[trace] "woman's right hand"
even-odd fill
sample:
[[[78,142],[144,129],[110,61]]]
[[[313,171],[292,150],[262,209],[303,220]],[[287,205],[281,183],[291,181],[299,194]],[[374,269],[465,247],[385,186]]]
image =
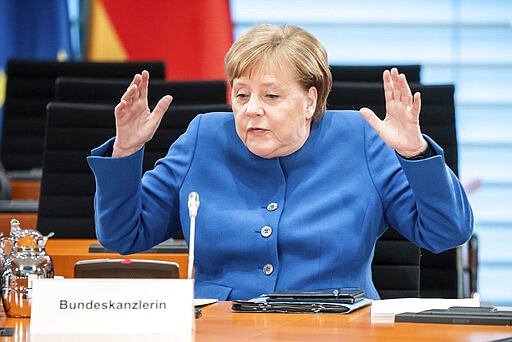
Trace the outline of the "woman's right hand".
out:
[[[116,138],[113,147],[112,157],[118,158],[130,155],[140,150],[147,141],[151,140],[159,125],[162,118],[172,101],[172,97],[168,94],[160,99],[152,112],[150,110],[148,104],[148,93],[149,73],[145,69],[141,74],[136,74],[133,80],[121,99],[120,103],[116,106],[114,111],[116,122]]]

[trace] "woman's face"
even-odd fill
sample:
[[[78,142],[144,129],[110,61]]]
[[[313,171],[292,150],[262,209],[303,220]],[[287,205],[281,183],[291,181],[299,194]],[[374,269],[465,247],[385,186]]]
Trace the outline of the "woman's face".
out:
[[[263,158],[271,158],[289,155],[301,148],[309,136],[311,120],[316,107],[317,92],[315,87],[312,87],[306,92],[290,73],[278,72],[267,70],[244,75],[234,80],[232,90],[232,106],[234,114],[236,129],[238,135],[248,149],[254,154]]]

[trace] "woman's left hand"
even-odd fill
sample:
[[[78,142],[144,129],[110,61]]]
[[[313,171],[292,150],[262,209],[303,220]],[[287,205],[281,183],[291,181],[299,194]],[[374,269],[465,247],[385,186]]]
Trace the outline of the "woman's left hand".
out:
[[[422,136],[419,123],[419,117],[421,106],[421,100],[420,93],[416,92],[413,96],[404,74],[399,74],[397,68],[392,68],[391,71],[385,70],[383,74],[384,87],[386,106],[386,117],[382,121],[370,108],[361,108],[360,112],[367,122],[372,126],[387,145],[395,150],[400,155],[407,158],[421,154],[427,148],[428,144],[424,137]]]

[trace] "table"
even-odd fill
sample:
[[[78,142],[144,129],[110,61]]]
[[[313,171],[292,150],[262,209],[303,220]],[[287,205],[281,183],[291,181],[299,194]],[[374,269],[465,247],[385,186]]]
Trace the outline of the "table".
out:
[[[196,328],[194,335],[194,342],[213,341],[339,341],[431,341],[439,342],[448,341],[470,341],[475,342],[484,341],[488,342],[512,337],[512,327],[439,324],[387,323],[371,323],[370,308],[365,308],[347,315],[329,314],[297,314],[257,313],[231,313],[231,302],[220,302],[203,308],[203,316],[196,320]],[[0,314],[0,327],[15,327],[16,336],[12,337],[0,337],[0,342],[7,341],[30,341],[30,318],[15,318],[5,317],[2,310]]]
[[[231,302],[221,302],[203,307],[203,316],[196,320],[195,342],[210,341],[335,341],[343,340],[352,341],[441,341],[490,341],[512,337],[512,327],[489,326],[445,325],[401,323],[371,323],[370,308],[365,308],[347,315],[319,314],[231,313]],[[188,254],[171,254],[141,253],[124,256],[112,253],[89,253],[88,249],[91,244],[98,243],[96,239],[49,239],[47,249],[54,262],[56,275],[72,278],[74,264],[79,260],[105,258],[132,258],[174,261],[180,265],[180,277],[187,278]],[[0,341],[28,341],[30,336],[30,318],[7,318],[0,309],[0,327],[14,327],[17,334],[13,337],[0,337]]]

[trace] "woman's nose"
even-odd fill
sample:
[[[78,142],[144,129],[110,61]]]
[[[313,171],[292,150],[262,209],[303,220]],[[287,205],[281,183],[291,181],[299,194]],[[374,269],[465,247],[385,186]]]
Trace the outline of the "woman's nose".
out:
[[[246,114],[250,116],[260,116],[264,113],[262,105],[258,98],[255,96],[250,96],[246,106]]]

